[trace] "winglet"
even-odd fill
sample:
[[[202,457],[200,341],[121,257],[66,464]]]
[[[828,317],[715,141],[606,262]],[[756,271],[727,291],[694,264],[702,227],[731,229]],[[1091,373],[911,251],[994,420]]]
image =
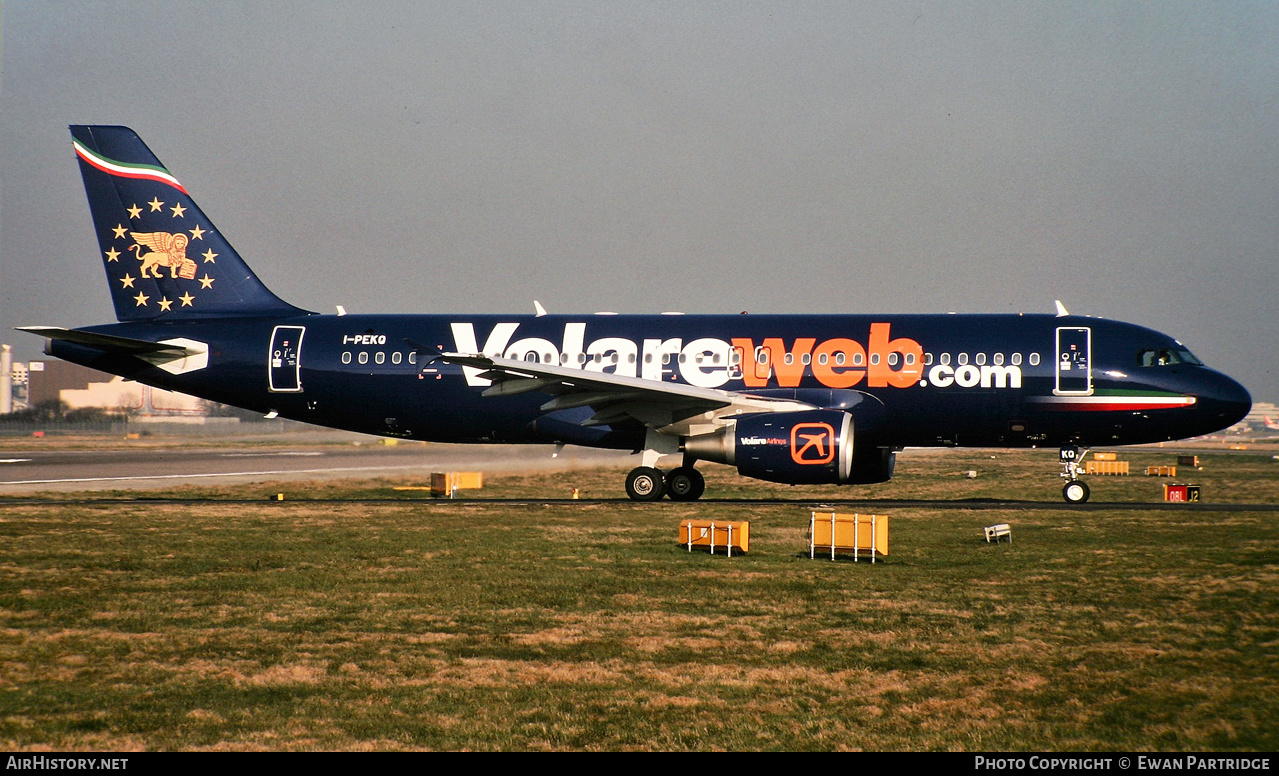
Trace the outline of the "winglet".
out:
[[[1069,313],[1063,304],[1060,300],[1055,300],[1056,312],[1056,317],[1065,317],[1069,315]]]
[[[540,302],[534,299],[533,303],[535,308],[535,317],[541,317],[547,315],[547,312]]]

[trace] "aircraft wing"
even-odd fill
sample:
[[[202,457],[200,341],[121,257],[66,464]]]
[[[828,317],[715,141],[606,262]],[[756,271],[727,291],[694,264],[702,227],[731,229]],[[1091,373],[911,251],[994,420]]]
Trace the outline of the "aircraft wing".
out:
[[[794,411],[812,409],[813,405],[788,399],[776,399],[742,393],[560,366],[475,354],[443,353],[438,360],[482,370],[479,375],[493,382],[483,396],[507,396],[531,392],[545,393],[554,397],[540,407],[547,412],[589,406],[596,413],[582,424],[588,426],[608,425],[631,417],[659,433],[687,436],[710,432],[722,426],[732,417],[749,413]]]

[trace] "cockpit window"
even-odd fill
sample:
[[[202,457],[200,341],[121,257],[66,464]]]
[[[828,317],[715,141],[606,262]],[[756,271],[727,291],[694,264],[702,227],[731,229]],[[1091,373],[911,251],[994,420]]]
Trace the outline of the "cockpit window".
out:
[[[1187,350],[1172,348],[1143,349],[1138,356],[1138,362],[1142,367],[1159,366],[1167,366],[1183,364],[1194,365],[1202,365],[1201,361]]]

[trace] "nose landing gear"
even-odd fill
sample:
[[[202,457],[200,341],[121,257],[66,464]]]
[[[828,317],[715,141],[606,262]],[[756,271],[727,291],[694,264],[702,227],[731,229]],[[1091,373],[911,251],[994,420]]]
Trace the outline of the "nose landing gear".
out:
[[[1086,502],[1090,495],[1090,490],[1087,484],[1078,479],[1080,463],[1089,450],[1075,447],[1061,447],[1060,452],[1060,461],[1063,468],[1061,476],[1067,480],[1062,492],[1065,500],[1073,504],[1081,504]]]
[[[1070,503],[1079,504],[1086,502],[1090,495],[1090,490],[1086,483],[1077,480],[1067,482],[1063,489],[1063,495],[1066,501]]]

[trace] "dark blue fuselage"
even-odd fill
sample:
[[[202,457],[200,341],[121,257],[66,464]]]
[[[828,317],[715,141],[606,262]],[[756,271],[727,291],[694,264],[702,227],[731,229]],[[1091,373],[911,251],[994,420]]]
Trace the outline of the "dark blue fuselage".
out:
[[[206,367],[176,374],[124,357],[62,341],[51,342],[50,354],[156,386],[309,423],[367,433],[441,442],[506,443],[567,443],[623,449],[642,447],[645,428],[634,422],[582,427],[590,409],[543,412],[546,394],[482,397],[488,382],[469,369],[433,358],[444,352],[481,353],[762,396],[794,398],[817,407],[849,410],[856,420],[859,439],[879,447],[934,446],[1042,446],[1144,443],[1197,436],[1227,427],[1248,413],[1251,398],[1237,382],[1200,364],[1173,338],[1140,326],[1095,318],[1030,315],[838,315],[630,316],[305,315],[283,319],[236,318],[164,323],[129,323],[93,327],[87,330],[153,341],[182,338],[208,344]]]

